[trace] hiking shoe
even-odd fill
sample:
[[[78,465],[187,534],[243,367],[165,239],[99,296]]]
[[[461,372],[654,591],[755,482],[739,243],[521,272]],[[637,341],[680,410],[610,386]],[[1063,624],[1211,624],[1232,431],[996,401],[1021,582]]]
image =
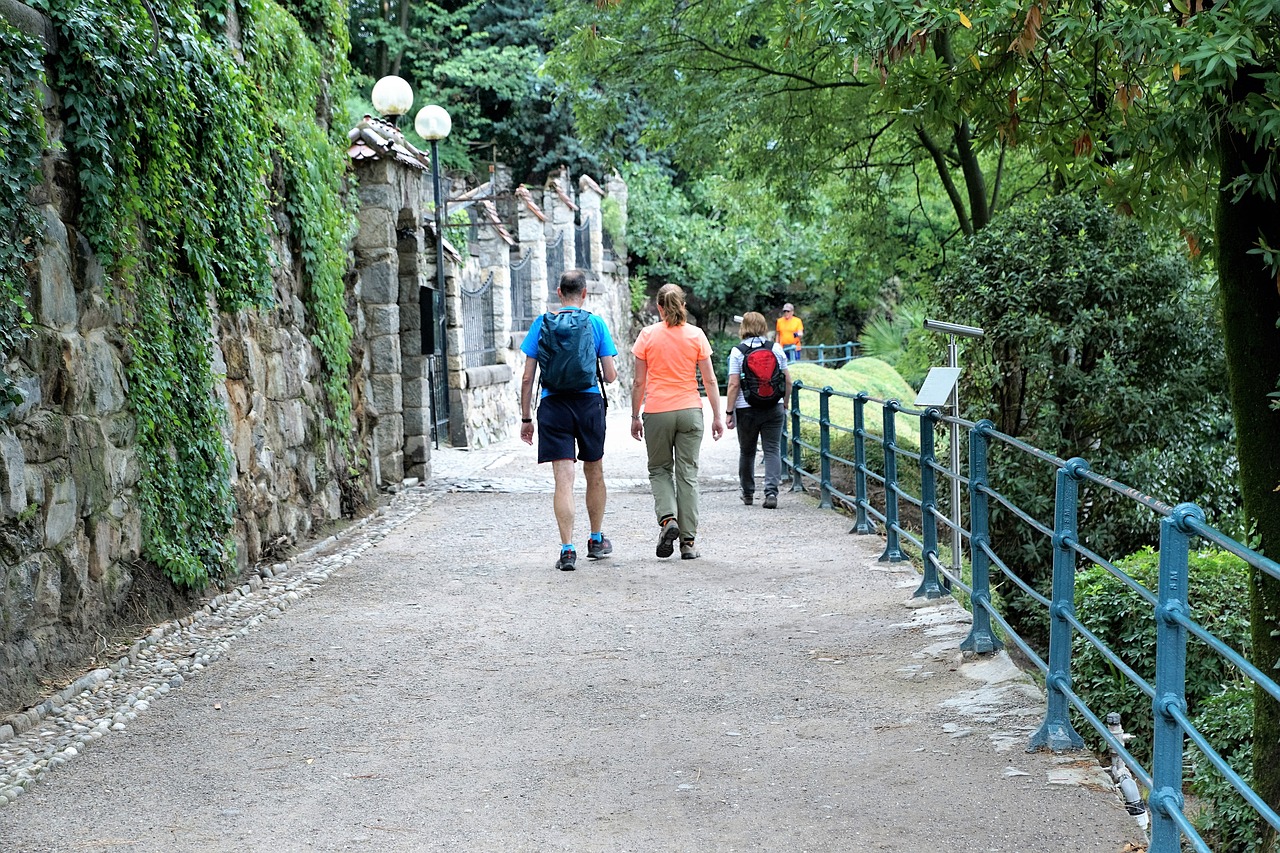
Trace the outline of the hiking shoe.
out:
[[[572,549],[566,549],[561,551],[559,558],[556,563],[555,568],[561,571],[573,571],[576,567],[576,550]]]
[[[674,551],[674,543],[679,537],[679,531],[678,524],[675,518],[668,518],[661,523],[660,534],[656,549],[656,555],[661,558],[670,557]]]
[[[741,496],[742,503],[749,506],[753,504],[753,495],[749,493],[742,493]]]
[[[685,560],[697,559],[701,554],[696,550],[694,540],[682,540],[680,546],[681,558]]]
[[[767,509],[777,509],[777,495],[772,493],[766,495],[762,506]]]
[[[612,552],[612,546],[611,541],[607,538],[602,536],[600,542],[593,539],[588,539],[587,554],[588,558],[594,560],[610,555]]]

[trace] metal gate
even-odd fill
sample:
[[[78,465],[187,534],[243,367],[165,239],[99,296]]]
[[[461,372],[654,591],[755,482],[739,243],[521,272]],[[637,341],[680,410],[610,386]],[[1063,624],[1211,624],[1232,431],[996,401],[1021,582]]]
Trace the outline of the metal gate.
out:
[[[532,301],[532,254],[510,265],[510,288],[513,329],[518,330],[529,329],[533,320]]]
[[[575,227],[575,259],[577,268],[590,273],[592,269],[591,262],[591,247],[590,242],[591,220],[588,216],[581,225]]]
[[[464,367],[469,368],[497,364],[494,329],[493,292],[494,273],[490,271],[486,278],[478,287],[471,289],[465,279],[460,284],[462,308],[462,330],[463,348],[460,354]]]
[[[566,271],[565,260],[564,232],[560,232],[555,241],[547,246],[546,253],[548,310],[560,306],[560,301],[556,291],[562,274]]]

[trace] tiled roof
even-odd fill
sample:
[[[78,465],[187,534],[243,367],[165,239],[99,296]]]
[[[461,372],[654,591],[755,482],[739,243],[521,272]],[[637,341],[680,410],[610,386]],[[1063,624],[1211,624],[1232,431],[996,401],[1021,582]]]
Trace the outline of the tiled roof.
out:
[[[548,181],[548,186],[553,189],[563,204],[573,211],[577,211],[578,207],[566,193],[559,178],[555,178]],[[568,170],[562,170],[563,176]]]
[[[547,217],[540,208],[534,201],[532,195],[526,186],[522,184],[515,190],[516,197],[522,201],[530,211],[541,221],[547,221]]]
[[[579,179],[579,188],[585,190],[590,190],[601,196],[606,194],[604,190],[589,176],[584,174]]]
[[[505,227],[500,218],[495,204],[489,200],[484,200],[479,203],[482,219],[496,230],[500,237],[510,246],[516,245],[516,241]]]
[[[348,137],[352,144],[348,150],[348,156],[355,161],[375,160],[389,158],[408,166],[424,170],[430,167],[430,157],[406,141],[402,133],[391,123],[367,114],[348,132]]]

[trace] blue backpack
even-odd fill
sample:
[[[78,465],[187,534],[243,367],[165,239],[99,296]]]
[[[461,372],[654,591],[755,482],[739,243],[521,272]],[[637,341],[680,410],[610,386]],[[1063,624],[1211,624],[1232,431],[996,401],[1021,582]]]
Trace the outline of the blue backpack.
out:
[[[598,382],[598,364],[596,344],[589,311],[579,309],[544,314],[538,341],[538,360],[543,388],[552,393],[581,392],[591,389]]]

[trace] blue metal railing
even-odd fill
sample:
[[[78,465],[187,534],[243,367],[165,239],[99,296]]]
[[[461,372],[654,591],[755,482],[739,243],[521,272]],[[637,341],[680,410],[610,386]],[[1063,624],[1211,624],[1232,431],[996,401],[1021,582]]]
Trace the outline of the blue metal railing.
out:
[[[859,357],[860,343],[853,341],[843,343],[833,344],[812,344],[805,342],[799,353],[801,361],[811,362],[826,367],[836,368]]]
[[[919,550],[923,578],[915,597],[939,598],[957,586],[967,594],[974,621],[961,649],[984,654],[1004,647],[991,626],[995,623],[1045,676],[1047,700],[1044,722],[1032,736],[1027,749],[1074,750],[1084,746],[1068,715],[1075,710],[1123,761],[1146,790],[1152,822],[1150,853],[1180,853],[1184,840],[1195,851],[1211,851],[1184,811],[1183,778],[1185,744],[1188,739],[1261,818],[1280,832],[1280,817],[1230,766],[1187,715],[1185,674],[1188,637],[1193,636],[1280,702],[1280,684],[1192,619],[1188,599],[1189,555],[1195,538],[1237,555],[1256,570],[1280,579],[1280,565],[1207,525],[1203,511],[1191,504],[1169,505],[1092,471],[1082,457],[1065,460],[997,431],[991,421],[972,422],[943,415],[938,409],[912,410],[895,401],[813,387],[797,381],[792,384],[791,414],[784,439],[784,464],[790,469],[793,492],[816,484],[822,507],[832,507],[836,497],[855,514],[853,533],[874,533],[873,519],[884,525],[886,545],[881,561],[906,561],[901,545],[904,538]],[[1155,684],[1138,674],[1076,617],[1074,603],[1076,564],[1081,557],[1104,568],[1149,604],[1156,627]],[[1082,483],[1113,491],[1149,509],[1159,521],[1159,590],[1148,590],[1105,558],[1080,544],[1079,491]],[[1072,637],[1081,636],[1152,701],[1154,722],[1152,767],[1144,769],[1121,741],[1071,687]],[[993,442],[1038,459],[1054,472],[1055,496],[1052,527],[1039,521],[992,487],[988,470]],[[1050,539],[1053,547],[1051,591],[1047,598],[1018,576],[996,552],[988,532],[992,501]],[[991,586],[992,567],[1049,611],[1049,660],[1043,660],[992,605]],[[970,584],[950,570],[939,557],[938,524],[950,527],[953,520],[939,510],[937,477],[956,478],[968,489],[968,524],[960,530],[970,549]],[[935,429],[944,423],[968,430],[968,476],[941,465],[935,455]],[[920,472],[920,498],[908,494],[898,483],[899,459],[913,460]],[[898,418],[913,418],[920,426],[919,453],[898,446]],[[903,527],[899,517],[901,500],[920,508],[920,535]],[[855,494],[843,494],[832,481],[832,464],[848,466]],[[854,460],[843,458],[832,451],[832,436],[852,435]],[[866,404],[879,404],[883,416],[880,436],[867,431]],[[850,403],[852,428],[832,420],[832,403]],[[874,507],[869,496],[868,482],[884,485],[883,511]],[[868,443],[884,451],[880,472],[867,464]],[[805,453],[817,456],[817,472],[804,468]],[[803,435],[805,425],[817,428],[817,445]]]

